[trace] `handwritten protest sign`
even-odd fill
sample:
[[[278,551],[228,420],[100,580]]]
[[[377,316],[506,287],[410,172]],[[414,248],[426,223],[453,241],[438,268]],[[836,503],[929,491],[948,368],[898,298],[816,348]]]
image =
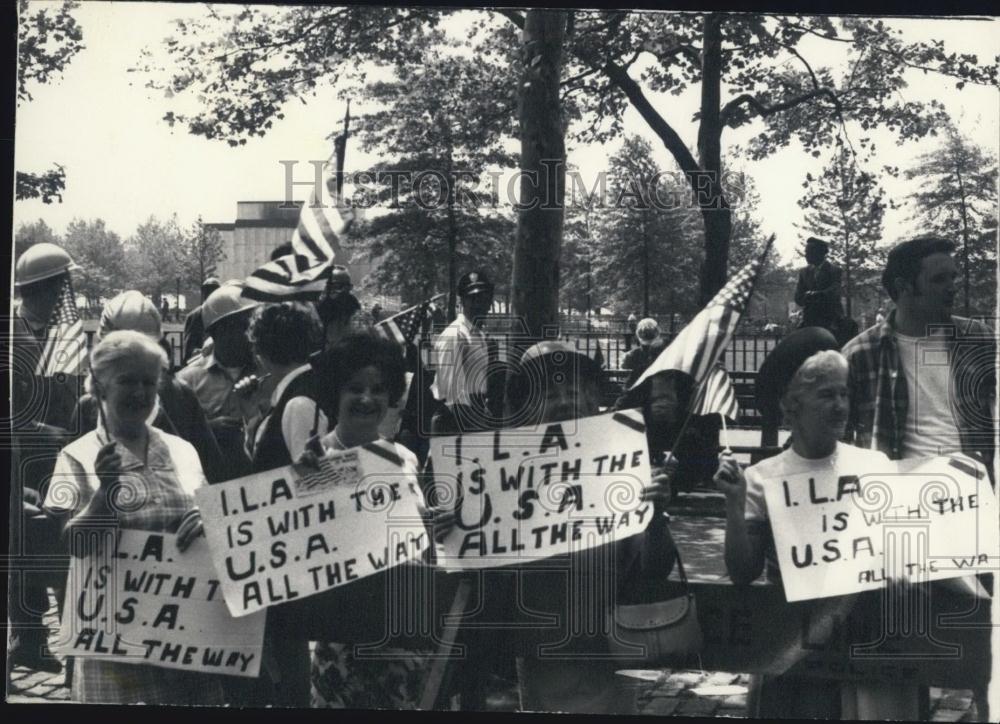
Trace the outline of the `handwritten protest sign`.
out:
[[[422,495],[416,483],[415,469],[405,467],[392,444],[380,441],[325,457],[318,472],[302,478],[289,466],[199,489],[196,494],[226,603],[235,617],[337,587],[419,557],[428,545],[428,537],[418,508]]]
[[[559,423],[434,439],[432,451],[436,485],[448,492],[442,497],[456,504],[458,524],[440,546],[439,564],[452,568],[476,568],[511,565],[592,548],[642,532],[651,521],[653,505],[641,501],[641,491],[651,481],[645,429],[640,412],[629,410]]]
[[[799,474],[775,481],[764,489],[787,600],[796,601],[855,593],[881,588],[891,579],[905,579],[918,582],[956,578],[995,568],[1000,561],[995,496],[983,467],[968,457],[959,456],[888,462],[881,471],[830,471],[826,474]]]
[[[258,676],[265,621],[263,613],[237,620],[231,616],[225,604],[206,541],[198,537],[184,553],[178,552],[175,535],[129,530],[108,530],[105,534],[106,545],[97,546],[89,555],[73,559],[59,641],[54,649],[63,654],[194,671],[249,677]]]

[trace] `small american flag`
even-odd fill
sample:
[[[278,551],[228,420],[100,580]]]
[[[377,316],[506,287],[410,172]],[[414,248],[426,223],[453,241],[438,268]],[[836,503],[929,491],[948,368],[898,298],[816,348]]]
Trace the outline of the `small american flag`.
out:
[[[324,184],[332,202],[332,205],[326,205],[315,187],[308,202],[301,207],[298,225],[292,239],[293,253],[305,256],[315,261],[329,263],[341,256],[340,235],[345,234],[355,219],[354,210],[341,197],[337,192],[334,165],[328,161],[324,167]]]
[[[263,302],[314,301],[319,300],[324,291],[333,268],[330,263],[321,261],[299,254],[290,254],[278,258],[263,265],[250,274],[245,280],[242,297]]]
[[[737,398],[729,376],[725,369],[720,365],[716,365],[710,372],[702,387],[700,399],[693,409],[693,414],[703,415],[720,414],[734,422],[738,420],[739,410]]]
[[[775,239],[772,234],[759,257],[748,264],[738,272],[658,356],[645,372],[632,384],[633,389],[655,374],[668,370],[678,370],[692,376],[697,386],[701,386],[717,363],[728,344],[751,297],[757,274]]]
[[[444,294],[440,294],[380,322],[375,325],[375,331],[382,336],[394,341],[403,346],[414,342],[421,330],[422,325],[432,305],[438,300],[444,297]]]
[[[86,353],[86,341],[81,320],[77,311],[71,281],[68,274],[63,283],[61,295],[54,309],[47,328],[45,342],[34,373],[38,376],[51,377],[58,375],[79,375]]]

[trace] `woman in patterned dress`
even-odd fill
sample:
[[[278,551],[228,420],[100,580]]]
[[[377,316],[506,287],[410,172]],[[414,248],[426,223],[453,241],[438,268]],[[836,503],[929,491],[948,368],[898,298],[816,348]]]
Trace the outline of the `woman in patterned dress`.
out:
[[[321,364],[321,378],[328,391],[330,409],[336,410],[336,425],[330,433],[318,440],[324,452],[343,450],[375,442],[388,448],[403,460],[404,471],[415,476],[419,470],[416,456],[402,445],[379,439],[379,427],[389,408],[397,403],[404,391],[405,384],[404,361],[399,347],[394,343],[368,333],[357,333],[343,338],[327,351]],[[354,656],[351,644],[318,641],[314,650],[311,677],[313,706],[358,709],[416,709],[429,663],[425,654],[397,649],[395,658],[362,659]],[[316,467],[316,451],[312,443],[298,463]],[[445,524],[446,516],[438,516],[439,529]]]
[[[155,341],[136,331],[116,331],[103,338],[91,352],[88,387],[99,403],[99,426],[61,450],[44,505],[49,512],[64,518],[64,535],[77,555],[89,552],[80,548],[90,536],[73,534],[95,526],[103,527],[113,518],[118,528],[177,534],[181,553],[203,529],[194,501],[194,490],[206,483],[197,452],[189,442],[152,427],[148,421],[155,406],[159,377],[166,362],[165,353]],[[95,658],[77,657],[72,685],[72,698],[82,703],[222,704],[220,676],[136,664],[111,662]]]

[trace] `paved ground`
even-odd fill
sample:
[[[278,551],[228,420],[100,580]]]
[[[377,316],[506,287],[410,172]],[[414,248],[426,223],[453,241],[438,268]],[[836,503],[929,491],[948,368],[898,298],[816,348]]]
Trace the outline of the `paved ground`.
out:
[[[642,715],[745,717],[748,675],[719,672],[656,670],[632,670],[627,679],[635,688],[638,710]],[[726,576],[721,554],[724,537],[721,498],[707,491],[680,496],[671,503],[671,530],[684,558],[685,568],[690,578],[721,578]],[[8,703],[68,703],[69,696],[64,674],[48,674],[15,667],[7,697]],[[931,690],[933,720],[947,722],[978,721],[971,691],[936,689]],[[488,709],[496,711],[514,711],[518,705],[514,688],[500,686],[488,699]],[[53,637],[57,628],[57,615],[54,605],[46,619]]]

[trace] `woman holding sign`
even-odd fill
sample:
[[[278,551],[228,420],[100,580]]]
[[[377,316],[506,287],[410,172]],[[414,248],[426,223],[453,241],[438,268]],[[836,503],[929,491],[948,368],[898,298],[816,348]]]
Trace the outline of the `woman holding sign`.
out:
[[[44,506],[53,514],[65,517],[64,531],[73,555],[88,555],[92,551],[81,549],[94,539],[85,533],[89,529],[108,530],[109,523],[117,528],[177,534],[178,548],[183,552],[202,531],[199,513],[194,507],[193,491],[206,483],[197,452],[189,442],[154,428],[147,422],[154,410],[159,377],[167,362],[163,349],[146,335],[133,331],[115,331],[102,338],[90,354],[89,392],[96,398],[99,412],[98,427],[64,448],[59,455]],[[119,663],[78,655],[72,685],[73,699],[85,703],[222,704],[220,677],[141,664]]]
[[[319,365],[329,408],[336,411],[336,424],[332,431],[320,439],[318,449],[311,444],[299,463],[308,467],[318,467],[318,455],[377,443],[383,450],[383,455],[393,455],[401,461],[402,474],[412,479],[418,475],[417,457],[402,445],[383,440],[379,437],[379,428],[389,409],[398,402],[405,388],[405,367],[400,348],[396,343],[369,333],[356,333],[341,339],[325,352]],[[321,707],[364,709],[384,708],[414,709],[419,700],[426,669],[426,655],[397,649],[392,657],[367,660],[354,658],[350,643],[318,642],[314,651],[311,676],[313,705]]]
[[[781,413],[791,429],[790,448],[743,471],[733,456],[724,454],[715,481],[725,495],[727,516],[725,550],[726,565],[734,584],[747,584],[764,572],[768,581],[780,585],[782,580],[765,492],[768,487],[779,485],[783,479],[805,473],[860,475],[885,469],[890,460],[881,452],[853,447],[839,442],[847,425],[849,402],[847,382],[848,366],[832,334],[823,328],[809,327],[790,334],[772,351],[758,373],[757,404],[765,418]],[[764,718],[857,718],[917,718],[916,699],[906,693],[909,687],[886,688],[831,680],[791,676],[753,676],[749,716]],[[812,614],[822,632],[809,637],[813,640],[829,635],[832,618],[845,616],[854,605],[855,596],[820,599]]]

